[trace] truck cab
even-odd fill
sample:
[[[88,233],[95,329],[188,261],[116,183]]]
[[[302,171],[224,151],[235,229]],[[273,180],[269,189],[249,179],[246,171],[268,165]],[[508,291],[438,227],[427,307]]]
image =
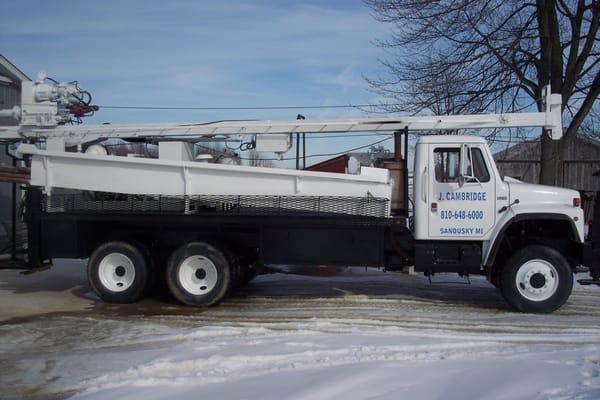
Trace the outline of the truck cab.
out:
[[[573,190],[525,183],[513,178],[500,176],[487,142],[482,137],[450,135],[421,136],[417,141],[414,170],[414,212],[415,268],[429,275],[438,272],[485,273],[493,284],[502,289],[504,295],[515,308],[525,311],[554,309],[563,303],[572,287],[572,271],[580,264],[584,238],[584,221],[579,192]]]

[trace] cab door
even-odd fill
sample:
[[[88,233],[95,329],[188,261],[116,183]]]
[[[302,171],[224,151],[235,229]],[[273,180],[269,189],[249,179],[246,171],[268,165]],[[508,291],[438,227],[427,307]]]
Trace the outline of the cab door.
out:
[[[481,240],[494,226],[496,215],[496,206],[495,179],[487,153],[482,145],[474,144],[470,146],[455,144],[429,144],[429,185],[428,208],[428,232],[430,238],[439,239],[453,239],[460,238],[464,239]],[[461,177],[461,157],[466,159],[466,173]]]

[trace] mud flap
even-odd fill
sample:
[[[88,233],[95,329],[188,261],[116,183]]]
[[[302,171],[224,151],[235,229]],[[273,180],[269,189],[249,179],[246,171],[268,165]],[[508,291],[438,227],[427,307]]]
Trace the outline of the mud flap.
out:
[[[582,263],[584,266],[589,268],[591,279],[579,279],[578,282],[583,285],[596,285],[600,286],[600,244],[595,244],[589,241],[584,243],[582,251]]]

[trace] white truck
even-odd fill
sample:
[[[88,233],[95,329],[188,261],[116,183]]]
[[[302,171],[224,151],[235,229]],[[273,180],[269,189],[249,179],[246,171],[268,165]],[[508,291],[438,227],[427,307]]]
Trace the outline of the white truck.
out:
[[[428,116],[370,119],[267,121],[224,121],[184,124],[121,125],[67,125],[73,113],[78,118],[95,109],[77,85],[45,82],[44,76],[23,85],[22,106],[0,111],[0,116],[13,116],[20,125],[0,128],[0,140],[11,145],[12,153],[32,169],[25,195],[25,218],[28,229],[27,266],[32,268],[51,263],[53,258],[88,258],[87,270],[90,286],[103,301],[125,303],[139,300],[159,280],[165,280],[174,297],[184,304],[202,306],[218,304],[230,290],[251,280],[258,264],[318,264],[383,267],[394,271],[409,266],[428,275],[443,272],[486,275],[513,308],[525,312],[553,312],[567,301],[572,289],[574,272],[585,264],[593,276],[582,283],[600,284],[599,246],[585,241],[583,212],[578,191],[532,184],[501,176],[486,141],[478,136],[434,135],[418,137],[414,158],[413,199],[408,199],[407,139],[409,132],[524,127],[544,127],[554,140],[561,137],[561,97],[545,90],[545,112],[447,116]],[[289,150],[291,133],[395,132],[396,156],[383,168],[363,167],[357,175],[200,162],[195,155],[192,144],[203,138],[251,137],[256,150],[282,154]],[[105,146],[107,139],[158,144],[158,158],[111,156]]]

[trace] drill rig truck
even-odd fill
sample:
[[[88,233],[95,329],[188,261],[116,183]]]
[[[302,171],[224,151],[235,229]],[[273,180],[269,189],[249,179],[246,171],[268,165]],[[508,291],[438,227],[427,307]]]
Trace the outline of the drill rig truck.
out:
[[[217,305],[233,288],[248,282],[260,264],[371,266],[397,271],[409,266],[427,275],[452,272],[462,275],[484,274],[514,309],[524,312],[552,312],[564,304],[572,291],[574,273],[584,265],[592,275],[581,283],[600,284],[600,244],[585,239],[580,194],[570,189],[530,184],[500,175],[486,141],[478,136],[444,135],[418,135],[414,149],[413,184],[409,198],[408,134],[437,131],[542,127],[555,141],[562,137],[561,96],[544,89],[544,111],[519,113],[312,120],[222,121],[199,123],[104,125],[71,124],[96,110],[89,94],[74,83],[50,82],[43,75],[22,84],[21,105],[0,111],[0,116],[15,118],[17,125],[0,127],[0,140],[29,172],[22,198],[28,238],[22,261],[29,269],[51,264],[53,258],[86,258],[89,286],[105,302],[130,303],[140,299],[161,279],[177,300],[191,306]],[[208,138],[227,140],[248,138],[257,151],[283,154],[290,149],[292,134],[367,132],[395,134],[395,155],[384,168],[362,167],[357,175],[209,162],[195,154],[193,144]],[[109,154],[107,142],[157,144],[157,158]]]

